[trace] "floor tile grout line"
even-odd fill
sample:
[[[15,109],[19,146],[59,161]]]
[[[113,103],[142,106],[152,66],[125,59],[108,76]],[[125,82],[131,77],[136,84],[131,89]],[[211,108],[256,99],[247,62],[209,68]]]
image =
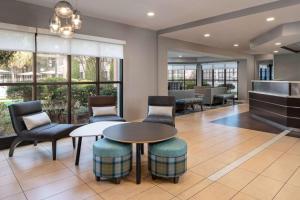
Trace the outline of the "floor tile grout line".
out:
[[[12,172],[19,186],[20,187],[23,194],[27,200],[28,200],[28,198],[24,190],[23,189],[23,188],[20,183],[20,182],[15,174],[14,170],[12,169],[11,164],[8,159],[9,158],[5,158],[10,168],[10,169]]]
[[[223,152],[222,153],[228,152],[229,151],[233,149],[234,148],[236,148],[236,146],[241,145],[245,143],[250,141],[251,140],[257,138],[255,137],[259,137],[259,135],[255,136],[254,136],[246,140],[241,142],[234,146],[229,148],[230,149],[227,149]],[[192,168],[202,164],[212,159],[214,159],[220,155],[215,155],[206,160],[198,163],[194,166]],[[252,150],[256,148],[261,145],[263,144],[260,144],[260,145],[253,147],[253,149]],[[222,144],[225,140],[221,142]],[[243,154],[245,155],[248,153]],[[228,163],[223,163],[226,164]],[[218,144],[220,144],[219,142]],[[213,146],[215,146],[214,144]]]
[[[267,176],[262,175],[265,171],[266,170],[271,166],[282,157],[293,147],[292,145],[289,149],[284,152],[274,160],[263,170],[259,173],[258,172],[256,177],[255,175],[255,179],[254,177],[252,180],[239,190],[239,193],[251,183],[258,177],[260,176],[264,176],[263,177],[271,179],[275,181],[279,181],[277,180]],[[251,171],[246,169],[242,169],[250,172],[253,172]],[[253,198],[255,198],[248,194],[246,194],[252,197]]]
[[[276,193],[272,199],[274,199],[281,191],[284,187],[285,186],[286,186],[288,182],[291,178],[294,174],[295,176],[295,174],[298,170],[299,168],[300,170],[300,166],[298,166],[294,171],[284,183],[280,188],[277,193]]]
[[[270,146],[283,137],[287,135],[291,131],[287,130],[285,131],[284,131],[278,135],[254,149],[240,158],[238,159],[226,166],[222,169],[218,171],[214,174],[208,177],[208,179],[214,181],[219,179],[231,171],[238,167],[245,162],[250,159]]]

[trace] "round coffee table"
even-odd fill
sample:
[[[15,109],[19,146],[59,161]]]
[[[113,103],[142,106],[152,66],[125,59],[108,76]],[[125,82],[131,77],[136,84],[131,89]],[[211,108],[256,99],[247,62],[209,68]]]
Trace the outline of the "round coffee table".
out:
[[[120,142],[127,143],[136,143],[136,183],[139,184],[141,183],[141,151],[144,143],[153,143],[167,140],[174,137],[177,133],[177,128],[163,124],[155,123],[137,122],[129,123],[112,126],[108,128],[103,131],[103,135],[108,139]]]
[[[70,136],[74,138],[78,137],[78,141],[76,157],[75,165],[78,165],[79,163],[81,149],[82,137],[96,137],[96,141],[98,137],[98,136],[102,136],[103,130],[109,127],[120,124],[127,123],[125,122],[108,121],[104,121],[102,122],[97,122],[85,125],[78,128],[74,130],[70,133]]]

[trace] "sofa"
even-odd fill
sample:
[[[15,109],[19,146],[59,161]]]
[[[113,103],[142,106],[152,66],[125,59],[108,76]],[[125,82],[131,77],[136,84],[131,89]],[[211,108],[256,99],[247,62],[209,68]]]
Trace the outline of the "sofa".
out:
[[[195,94],[203,97],[203,104],[207,105],[220,104],[224,104],[228,99],[232,99],[234,105],[234,94],[231,94],[227,92],[227,88],[225,87],[215,87],[199,86],[195,86]]]
[[[195,105],[199,105],[201,106],[201,110],[203,110],[203,98],[204,97],[195,95],[194,89],[189,89],[191,90],[169,90],[168,96],[174,96],[176,101],[176,111],[182,111],[190,107],[191,107],[193,110]]]

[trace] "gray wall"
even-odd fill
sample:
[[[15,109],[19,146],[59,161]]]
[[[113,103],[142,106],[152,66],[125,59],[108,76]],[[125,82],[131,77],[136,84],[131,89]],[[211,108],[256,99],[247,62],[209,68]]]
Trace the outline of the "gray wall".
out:
[[[274,69],[275,74],[275,79],[278,80],[279,80],[300,81],[300,54],[283,54],[279,55],[275,55],[274,58],[274,64],[275,68]]]
[[[157,67],[157,44],[156,33],[153,31],[113,22],[89,17],[83,17],[83,27],[78,33],[103,37],[124,40],[128,43],[125,45],[124,56],[124,115],[127,120],[141,119],[145,116],[147,107],[147,97],[150,95],[157,95],[157,83],[156,79]],[[43,28],[48,28],[49,19],[53,10],[47,8],[23,3],[12,0],[1,0],[0,13],[0,22]]]

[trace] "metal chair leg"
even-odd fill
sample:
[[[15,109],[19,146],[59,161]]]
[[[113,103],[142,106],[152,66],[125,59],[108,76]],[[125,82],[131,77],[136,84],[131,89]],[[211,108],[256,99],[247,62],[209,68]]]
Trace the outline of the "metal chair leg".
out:
[[[16,138],[15,138],[10,147],[9,153],[9,157],[12,157],[15,149],[16,148],[18,144],[20,144],[23,140],[18,137]]]
[[[52,142],[52,152],[53,160],[56,160],[56,146],[57,142],[58,141],[54,140]]]
[[[76,147],[76,139],[77,138],[73,137],[72,138],[73,149],[77,148]]]

